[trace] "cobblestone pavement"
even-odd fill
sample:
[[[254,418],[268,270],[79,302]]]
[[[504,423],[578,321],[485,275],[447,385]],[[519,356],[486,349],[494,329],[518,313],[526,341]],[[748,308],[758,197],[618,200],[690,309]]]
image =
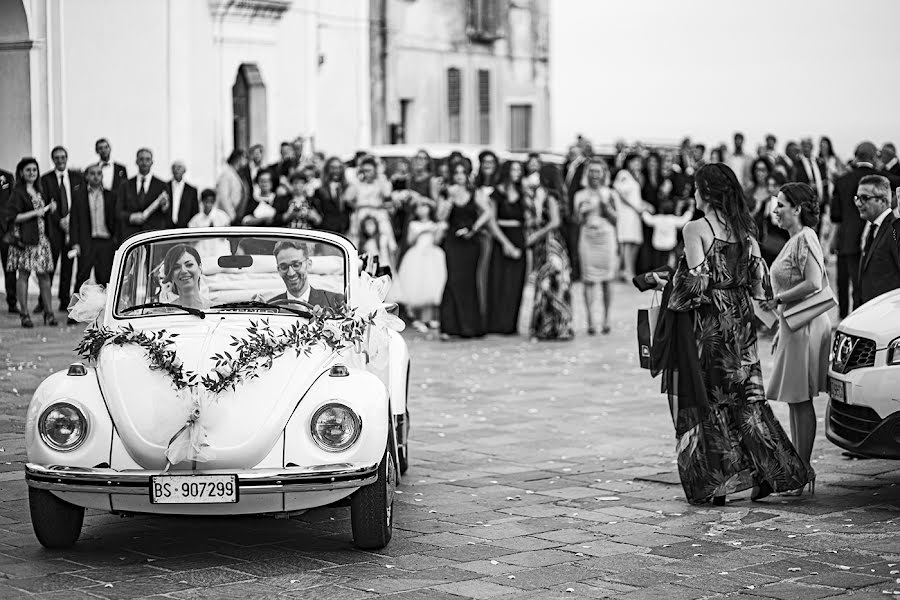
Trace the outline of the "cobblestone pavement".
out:
[[[0,471],[0,598],[58,598],[291,598],[352,599],[385,596],[397,599],[663,598],[744,597],[811,599],[839,597],[882,598],[900,593],[900,462],[849,459],[823,438],[824,398],[816,400],[820,429],[814,456],[818,478],[817,495],[749,502],[748,493],[732,498],[725,507],[687,505],[673,465],[673,428],[657,382],[635,366],[634,308],[649,299],[618,286],[613,335],[587,337],[582,323],[573,342],[533,344],[521,336],[445,344],[415,333],[407,334],[413,359],[411,467],[397,499],[394,539],[382,553],[362,552],[352,548],[348,508],[319,509],[294,519],[131,517],[88,512],[81,541],[71,550],[50,552],[39,546],[32,534],[22,473],[24,412],[33,389],[46,374],[68,364],[81,327],[20,329],[11,316],[0,318]],[[785,406],[774,407],[785,423]]]

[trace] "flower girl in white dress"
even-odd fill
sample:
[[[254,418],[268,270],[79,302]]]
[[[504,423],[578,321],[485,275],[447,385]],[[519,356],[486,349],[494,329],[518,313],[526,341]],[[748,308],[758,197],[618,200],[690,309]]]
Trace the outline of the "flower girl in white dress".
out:
[[[435,203],[427,198],[420,198],[414,205],[415,219],[409,223],[407,238],[409,249],[405,254],[399,267],[398,280],[400,298],[414,318],[413,327],[422,332],[439,327],[437,315],[447,278],[445,253],[439,246],[442,233],[441,227],[435,220]]]

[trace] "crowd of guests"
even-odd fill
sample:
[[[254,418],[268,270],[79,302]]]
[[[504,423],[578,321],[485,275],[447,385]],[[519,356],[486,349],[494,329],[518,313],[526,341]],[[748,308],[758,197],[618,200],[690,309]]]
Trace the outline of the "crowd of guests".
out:
[[[27,296],[30,273],[36,274],[41,293],[35,310],[47,324],[56,323],[49,294],[51,277],[59,271],[59,310],[67,308],[72,291],[92,276],[101,285],[109,281],[113,251],[121,241],[138,232],[170,228],[245,225],[328,230],[348,236],[371,261],[391,268],[394,278],[390,299],[399,302],[417,330],[439,330],[443,337],[476,337],[489,333],[516,334],[525,283],[532,276],[535,292],[528,334],[537,339],[567,339],[573,336],[571,282],[582,281],[588,334],[609,333],[613,283],[675,261],[683,247],[682,227],[703,215],[695,207],[696,172],[706,164],[724,163],[734,172],[757,232],[762,257],[770,265],[788,240],[788,234],[775,223],[776,193],[787,182],[805,182],[815,191],[826,225],[815,228],[837,252],[842,316],[850,309],[849,286],[860,292],[858,268],[863,226],[853,205],[851,185],[841,183],[849,174],[900,173],[894,145],[861,144],[849,165],[835,156],[828,138],[821,138],[816,156],[811,138],[787,143],[782,154],[773,135],[752,156],[744,151],[743,135],[735,134],[733,148],[706,148],[687,139],[678,148],[648,148],[638,142],[629,147],[620,142],[611,156],[596,156],[589,140],[578,136],[562,166],[544,164],[539,154],[504,162],[487,149],[474,164],[459,153],[435,161],[425,150],[389,165],[361,150],[349,164],[320,152],[306,153],[302,140],[280,145],[280,161],[267,165],[263,146],[233,150],[213,189],[199,190],[186,181],[184,162],[174,162],[167,182],[153,175],[153,151],[142,147],[136,154],[137,172],[130,179],[124,165],[112,160],[109,140],[99,139],[94,147],[99,160],[82,171],[69,168],[66,148],[56,146],[51,153],[53,168],[41,175],[36,159],[22,159],[14,174],[0,171],[0,228],[9,310],[19,313],[24,327],[32,326]],[[595,306],[598,294],[603,295],[600,315]]]

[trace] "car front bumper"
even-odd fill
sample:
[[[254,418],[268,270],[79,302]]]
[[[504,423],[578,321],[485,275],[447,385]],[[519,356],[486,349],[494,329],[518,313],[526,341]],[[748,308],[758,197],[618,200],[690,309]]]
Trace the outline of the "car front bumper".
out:
[[[860,455],[876,458],[891,459],[900,459],[900,411],[882,419],[869,407],[852,405],[830,398],[826,415],[826,436],[829,441],[844,449]]]
[[[376,482],[378,465],[341,463],[311,467],[291,467],[279,469],[173,471],[165,473],[171,475],[237,475],[239,495],[307,492],[318,492],[361,487]],[[151,476],[163,474],[157,471],[122,471],[106,468],[84,468],[27,463],[25,467],[25,479],[30,487],[60,492],[124,495],[141,495],[149,497]]]

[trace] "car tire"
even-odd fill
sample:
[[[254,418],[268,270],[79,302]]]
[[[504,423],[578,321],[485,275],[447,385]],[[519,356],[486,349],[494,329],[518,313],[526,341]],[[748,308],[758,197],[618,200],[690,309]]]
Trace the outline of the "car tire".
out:
[[[62,500],[50,492],[42,489],[29,488],[29,506],[33,529],[38,541],[45,547],[54,549],[70,547],[79,539],[82,527],[85,509]]]
[[[402,419],[398,424],[396,436],[398,443],[397,449],[398,453],[399,470],[401,475],[405,475],[407,473],[409,466],[408,458],[409,454],[409,441],[410,419],[409,411],[407,409]]]
[[[394,497],[398,479],[394,450],[395,446],[393,432],[389,427],[389,436],[385,453],[377,471],[378,479],[375,483],[360,488],[353,496],[351,502],[351,522],[354,544],[361,549],[375,550],[384,548],[391,541],[393,526],[393,511]]]

